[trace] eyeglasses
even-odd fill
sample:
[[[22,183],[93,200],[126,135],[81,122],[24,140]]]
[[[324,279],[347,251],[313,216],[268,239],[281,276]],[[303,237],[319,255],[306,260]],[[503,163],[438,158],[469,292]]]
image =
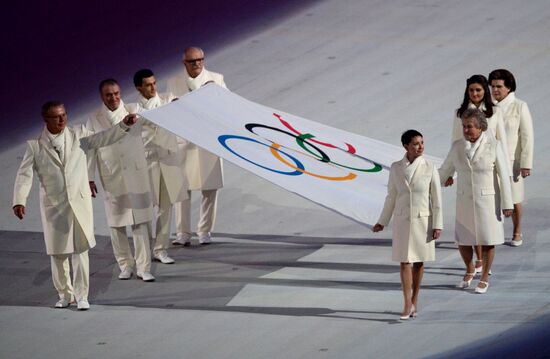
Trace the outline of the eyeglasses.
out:
[[[186,63],[191,64],[195,64],[199,62],[202,62],[204,60],[204,56],[203,58],[192,59],[188,60],[184,60]]]

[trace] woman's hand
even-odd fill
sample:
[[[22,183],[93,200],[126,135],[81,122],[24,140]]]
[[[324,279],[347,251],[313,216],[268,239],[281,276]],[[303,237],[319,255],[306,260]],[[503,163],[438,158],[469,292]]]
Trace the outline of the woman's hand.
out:
[[[383,230],[384,228],[384,226],[379,223],[377,223],[372,229],[373,232],[378,232]]]
[[[435,240],[439,238],[441,234],[442,230],[440,229],[433,229],[432,238]]]
[[[513,209],[503,209],[503,211],[502,211],[505,217],[509,217],[512,216],[513,212]]]
[[[454,182],[453,178],[451,177],[449,177],[444,184],[445,187],[452,186]]]

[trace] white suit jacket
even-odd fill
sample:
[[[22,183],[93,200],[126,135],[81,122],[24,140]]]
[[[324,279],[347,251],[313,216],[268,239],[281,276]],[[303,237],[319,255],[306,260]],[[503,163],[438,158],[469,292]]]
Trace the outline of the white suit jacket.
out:
[[[154,204],[158,205],[160,192],[161,176],[164,181],[171,203],[180,202],[188,198],[187,191],[187,180],[182,176],[183,160],[183,155],[177,144],[177,137],[173,134],[166,130],[149,121],[145,120],[142,125],[142,135],[145,148],[145,152],[148,165],[151,188],[151,192]],[[161,106],[169,103],[176,98],[171,94],[159,94],[161,101]],[[147,110],[138,103],[127,106],[132,113],[140,113]]]
[[[108,145],[124,137],[126,133],[120,126],[116,126],[107,131],[94,135],[83,126],[78,126],[73,128],[65,127],[64,162],[61,162],[46,134],[46,127],[38,139],[27,141],[27,148],[16,177],[14,188],[13,205],[25,205],[32,186],[33,172],[37,173],[40,184],[40,205],[46,250],[49,255],[79,253],[95,246],[95,241],[93,227],[93,212],[88,177],[86,150]],[[83,233],[75,233],[75,221],[80,227]]]
[[[88,168],[90,181],[94,179],[97,166],[104,191],[104,200],[108,223],[110,227],[119,227],[147,222],[153,219],[151,191],[145,151],[141,134],[143,121],[139,119],[128,131],[126,136],[113,144],[90,152]],[[91,132],[97,133],[114,127],[106,116],[107,107],[103,106],[91,116],[86,126]]]
[[[533,169],[534,134],[532,118],[528,107],[526,103],[516,98],[514,92],[512,92],[498,104],[503,113],[504,124],[507,136],[508,153],[510,160],[514,162],[514,168],[524,168]]]
[[[223,173],[220,158],[209,152],[184,139],[178,138],[178,144],[184,155],[184,174],[188,182],[188,190],[206,190],[217,189],[223,187]],[[189,76],[184,68],[177,76],[173,77],[168,80],[168,91],[179,97],[184,95],[191,91],[188,87],[186,80]],[[212,81],[218,85],[227,88],[223,78],[223,75],[203,69],[200,75],[204,85],[208,82]]]
[[[455,238],[460,245],[487,245],[502,244],[504,240],[502,209],[513,209],[510,180],[508,174],[508,162],[499,141],[491,136],[484,136],[472,160],[468,159],[465,150],[466,140],[459,140],[454,142],[440,170],[441,181],[445,182],[447,178],[453,176],[457,171],[457,194],[456,207]]]
[[[435,247],[432,238],[432,229],[443,229],[443,219],[441,205],[441,189],[439,175],[433,164],[427,161],[422,156],[415,160],[420,162],[409,184],[406,178],[405,171],[407,159],[405,158],[392,164],[388,182],[388,193],[378,223],[387,226],[393,213],[394,218],[393,224],[392,260],[402,262],[421,262],[435,259]]]

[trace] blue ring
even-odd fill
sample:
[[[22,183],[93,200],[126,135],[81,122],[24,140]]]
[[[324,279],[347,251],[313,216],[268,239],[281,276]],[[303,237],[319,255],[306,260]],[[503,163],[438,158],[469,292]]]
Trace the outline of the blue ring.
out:
[[[232,135],[222,135],[218,137],[218,140],[223,147],[233,154],[242,159],[261,168],[277,173],[285,175],[296,176],[301,175],[304,173],[296,170],[292,172],[286,172],[280,171],[270,168],[263,166],[248,159],[239,154],[229,147],[226,143],[228,139],[239,139],[258,143],[269,148],[272,148],[271,145],[268,145],[252,138],[242,136]],[[294,161],[296,167],[302,170],[306,170],[304,166],[299,160],[283,151],[277,148],[277,152],[278,151]]]

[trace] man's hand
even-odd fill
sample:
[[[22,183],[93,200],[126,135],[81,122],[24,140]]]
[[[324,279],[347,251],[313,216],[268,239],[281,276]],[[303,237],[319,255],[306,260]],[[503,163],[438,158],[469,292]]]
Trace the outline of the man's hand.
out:
[[[89,184],[92,197],[95,198],[97,193],[98,193],[97,186],[96,186],[94,181],[89,181]]]
[[[439,238],[441,234],[442,230],[440,229],[433,229],[432,238],[435,240]]]
[[[21,220],[24,218],[25,214],[25,206],[21,205],[15,205],[13,208],[14,214]]]
[[[452,186],[454,182],[453,178],[451,177],[449,177],[444,184],[444,187]]]
[[[513,212],[513,209],[503,209],[503,211],[502,211],[505,217],[509,217],[512,216]]]
[[[135,114],[130,114],[126,116],[125,116],[123,120],[123,122],[126,126],[130,126],[134,125],[137,121],[137,115]]]
[[[384,226],[379,223],[376,223],[374,227],[372,229],[373,232],[378,232],[383,230],[384,228]]]
[[[530,169],[526,168],[521,168],[520,171],[522,177],[524,178],[530,176]]]

